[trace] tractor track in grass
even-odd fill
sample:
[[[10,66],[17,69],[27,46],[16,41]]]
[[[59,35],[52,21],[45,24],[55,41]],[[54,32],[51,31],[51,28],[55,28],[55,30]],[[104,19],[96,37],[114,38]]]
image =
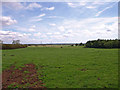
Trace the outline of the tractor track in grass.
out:
[[[25,64],[24,67],[21,67],[17,69],[14,68],[16,67],[12,65],[9,69],[2,71],[2,88],[37,88],[46,89],[46,87],[42,86],[45,84],[41,82],[43,81],[41,80],[39,80],[37,72],[37,69],[36,69],[34,64]]]

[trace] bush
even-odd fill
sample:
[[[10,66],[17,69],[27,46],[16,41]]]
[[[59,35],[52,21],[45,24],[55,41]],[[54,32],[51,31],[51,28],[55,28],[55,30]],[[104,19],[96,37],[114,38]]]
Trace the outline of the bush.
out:
[[[2,44],[2,49],[13,49],[22,48],[26,48],[28,46],[24,44]]]

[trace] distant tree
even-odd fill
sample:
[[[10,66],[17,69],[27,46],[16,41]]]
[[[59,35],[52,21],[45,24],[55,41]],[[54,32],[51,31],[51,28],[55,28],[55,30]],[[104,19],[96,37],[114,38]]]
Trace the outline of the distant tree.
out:
[[[4,41],[0,40],[0,44],[3,44],[3,42]]]
[[[75,45],[76,46],[78,46],[77,42]]]
[[[12,44],[20,44],[20,40],[13,40]]]
[[[83,44],[84,43],[80,43],[79,46],[82,46]]]

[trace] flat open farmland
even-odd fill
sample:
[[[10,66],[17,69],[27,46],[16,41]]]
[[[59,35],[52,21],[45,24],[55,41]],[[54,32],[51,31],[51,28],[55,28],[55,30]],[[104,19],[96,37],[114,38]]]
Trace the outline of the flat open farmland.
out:
[[[35,72],[36,69],[37,73],[35,76],[38,77],[37,83],[39,79],[40,80],[42,81],[44,87],[49,88],[117,88],[118,86],[118,49],[97,49],[93,48],[73,47],[62,47],[64,48],[56,47],[30,47],[22,49],[4,50],[2,52],[2,65],[3,71],[7,70],[8,69],[12,66],[15,66],[14,69],[18,69],[21,67],[29,66],[31,67],[35,67],[35,70],[32,70]],[[15,87],[31,87],[32,84],[22,81],[24,84],[13,83],[16,84]],[[10,87],[14,87],[12,82],[7,86]],[[28,73],[30,72],[24,71],[24,73]],[[13,73],[14,75],[16,74],[14,73]]]

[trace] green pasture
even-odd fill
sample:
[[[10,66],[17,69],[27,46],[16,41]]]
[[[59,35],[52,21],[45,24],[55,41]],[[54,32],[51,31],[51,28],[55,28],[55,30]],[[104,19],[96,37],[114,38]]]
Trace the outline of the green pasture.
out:
[[[66,46],[62,48],[60,47],[31,47],[19,49],[6,50],[2,50],[2,66],[3,70],[7,69],[8,68],[12,65],[15,65],[17,69],[18,68],[26,64],[32,63],[36,65],[36,69],[38,70],[39,79],[42,80],[45,84],[44,86],[48,88],[117,88],[118,86],[118,49],[102,49],[88,48],[84,48],[80,46],[73,47],[69,46]],[[42,78],[40,74],[44,75],[43,76]]]

